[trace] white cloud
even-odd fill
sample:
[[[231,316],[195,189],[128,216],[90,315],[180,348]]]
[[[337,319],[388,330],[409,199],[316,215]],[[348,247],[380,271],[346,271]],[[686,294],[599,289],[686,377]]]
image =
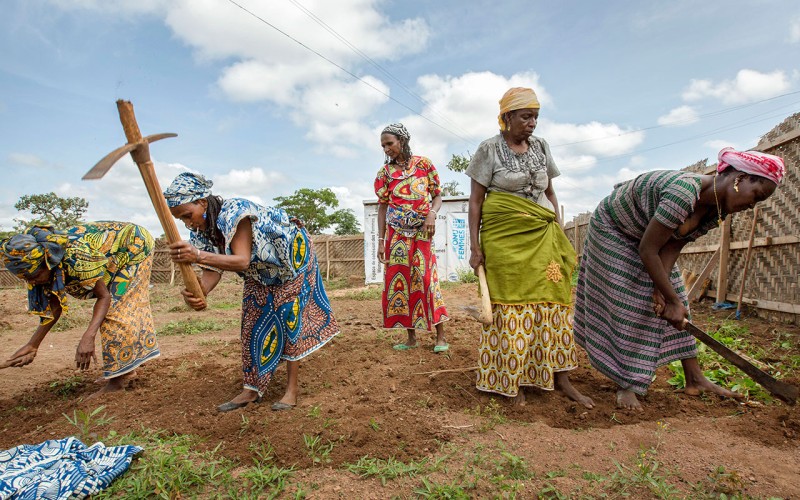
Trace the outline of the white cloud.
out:
[[[792,43],[800,43],[800,17],[793,19],[790,25],[790,29],[789,40]]]
[[[49,162],[34,154],[22,153],[10,153],[7,158],[8,163],[12,166],[42,168],[51,166]]]
[[[701,80],[693,79],[682,95],[683,99],[690,102],[708,98],[716,98],[727,104],[741,104],[769,98],[785,92],[791,87],[789,80],[784,72],[779,70],[769,73],[762,73],[754,70],[741,69],[733,80],[726,80],[716,84],[709,80]]]
[[[287,179],[284,174],[273,171],[266,171],[258,166],[248,169],[233,169],[223,174],[212,177],[214,183],[213,188],[214,193],[227,197],[244,197],[260,204],[271,204],[272,198],[280,192],[279,187],[286,183]]]
[[[687,125],[697,122],[699,119],[697,112],[690,106],[684,105],[673,109],[669,113],[658,118],[657,123],[660,125],[674,126]]]
[[[98,10],[116,15],[117,11],[127,13],[146,13],[160,16],[178,39],[189,46],[198,60],[225,63],[216,83],[224,97],[237,102],[269,102],[285,108],[296,122],[306,127],[310,136],[331,146],[339,157],[353,157],[352,148],[363,144],[366,129],[360,122],[386,101],[389,88],[378,79],[365,73],[361,68],[371,68],[361,55],[383,63],[421,51],[428,42],[431,30],[422,18],[394,19],[379,11],[383,0],[304,0],[302,6],[288,2],[266,2],[258,0],[238,0],[244,10],[231,3],[217,0],[50,0],[59,7]],[[312,50],[380,90],[371,89],[316,54]],[[327,25],[321,27],[303,8]],[[302,46],[277,30],[283,31],[309,48]],[[331,31],[340,34],[351,46],[339,39]]]
[[[732,147],[740,151],[741,147],[731,141],[723,140],[717,140],[712,140],[704,142],[704,146],[708,148],[714,152],[713,157],[716,157],[716,154],[723,148],[728,147]]]

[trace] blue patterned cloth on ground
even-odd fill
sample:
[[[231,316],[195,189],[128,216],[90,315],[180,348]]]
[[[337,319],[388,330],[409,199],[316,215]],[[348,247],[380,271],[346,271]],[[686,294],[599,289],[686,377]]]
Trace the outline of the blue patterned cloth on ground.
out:
[[[111,482],[127,470],[134,455],[143,450],[136,446],[119,446],[107,447],[100,442],[88,447],[75,437],[69,437],[59,440],[49,440],[37,445],[22,445],[0,452],[0,499],[55,499],[82,498],[99,492],[109,486]]]

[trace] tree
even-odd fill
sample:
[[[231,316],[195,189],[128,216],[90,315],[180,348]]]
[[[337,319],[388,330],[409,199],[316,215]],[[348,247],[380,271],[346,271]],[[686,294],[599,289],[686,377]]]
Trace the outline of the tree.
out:
[[[471,156],[467,152],[467,156],[461,155],[453,154],[450,160],[446,165],[449,170],[459,173],[465,172],[469,165]],[[460,196],[464,194],[459,188],[459,184],[458,181],[451,181],[442,184],[442,196]]]
[[[351,209],[340,209],[333,213],[331,217],[332,222],[336,225],[335,234],[338,235],[351,235],[360,233],[360,225],[353,210]]]
[[[340,205],[335,193],[329,188],[316,189],[300,188],[292,195],[284,197],[276,197],[277,207],[284,209],[292,216],[296,217],[304,222],[306,228],[310,234],[319,234],[333,225],[337,224],[337,234],[352,234],[358,231],[358,222],[352,210],[334,210]],[[329,213],[329,209],[334,211]],[[338,231],[348,231],[343,233]]]
[[[33,225],[52,225],[59,229],[64,229],[80,222],[88,209],[88,202],[80,197],[61,198],[53,192],[48,193],[22,196],[14,206],[19,211],[28,211],[35,217],[29,221],[16,217],[15,231],[20,232]]]

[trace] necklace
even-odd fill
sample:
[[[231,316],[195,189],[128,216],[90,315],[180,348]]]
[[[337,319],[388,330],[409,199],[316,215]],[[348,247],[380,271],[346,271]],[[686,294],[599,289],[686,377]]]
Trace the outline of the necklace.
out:
[[[722,224],[723,220],[721,211],[718,199],[716,186],[717,174],[714,175],[713,186],[713,191],[714,193],[716,206],[718,214],[718,226]]]

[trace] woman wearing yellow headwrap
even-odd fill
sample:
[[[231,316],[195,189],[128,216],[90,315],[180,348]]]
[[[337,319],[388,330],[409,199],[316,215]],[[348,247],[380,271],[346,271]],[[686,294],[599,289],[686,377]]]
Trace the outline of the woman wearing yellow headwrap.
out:
[[[122,222],[96,222],[82,224],[61,232],[49,227],[36,227],[0,242],[0,259],[9,270],[28,283],[28,310],[41,318],[39,326],[27,344],[16,351],[0,368],[24,366],[32,362],[43,339],[67,309],[67,295],[82,299],[96,298],[91,320],[76,349],[75,363],[79,369],[87,370],[95,357],[95,337],[100,332],[103,358],[103,376],[108,380],[100,393],[122,389],[125,380],[138,366],[160,354],[156,341],[148,291],[154,240],[144,227]]]
[[[569,381],[568,371],[577,367],[577,357],[573,340],[571,278],[576,259],[574,250],[561,229],[556,195],[551,180],[559,174],[546,141],[532,135],[538,121],[540,104],[534,91],[528,88],[512,88],[500,99],[499,134],[482,142],[474,155],[466,172],[472,178],[469,208],[469,222],[471,245],[470,265],[474,268],[484,264],[492,305],[494,323],[483,328],[479,352],[479,369],[476,386],[480,390],[515,398],[520,405],[526,400],[521,386],[531,386],[546,390],[558,389],[567,396],[589,408],[593,408],[593,401],[579,392]]]

